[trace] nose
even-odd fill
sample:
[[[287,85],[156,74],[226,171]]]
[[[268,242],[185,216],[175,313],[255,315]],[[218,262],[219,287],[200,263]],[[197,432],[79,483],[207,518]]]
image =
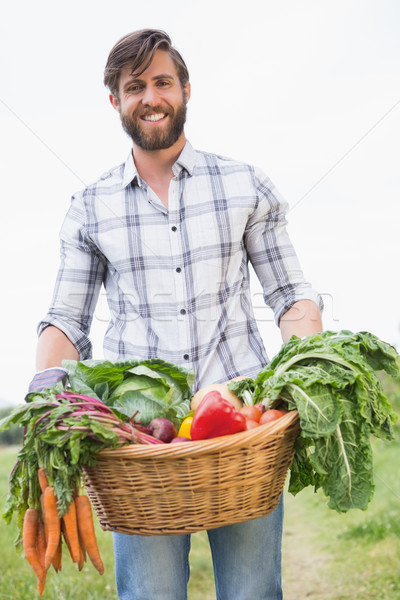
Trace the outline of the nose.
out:
[[[158,95],[156,89],[152,85],[148,85],[145,89],[142,98],[142,103],[146,105],[153,106],[157,104],[158,99]]]

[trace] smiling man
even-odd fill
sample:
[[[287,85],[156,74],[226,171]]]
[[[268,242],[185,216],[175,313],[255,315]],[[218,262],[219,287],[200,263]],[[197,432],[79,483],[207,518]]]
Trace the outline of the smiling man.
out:
[[[269,360],[252,310],[249,267],[251,263],[263,287],[265,303],[272,308],[284,342],[294,334],[301,337],[321,331],[321,298],[305,279],[286,230],[286,205],[267,176],[259,169],[238,161],[195,150],[185,138],[184,127],[190,89],[188,69],[166,32],[146,29],[124,36],[109,53],[104,79],[112,102],[133,145],[126,161],[103,175],[98,181],[75,194],[61,230],[61,263],[51,307],[39,326],[37,369],[30,390],[53,384],[66,373],[60,368],[63,358],[84,359],[91,358],[90,328],[101,286],[105,286],[111,317],[104,341],[104,355],[108,360],[161,358],[194,370],[196,377],[195,389],[242,375],[254,378]],[[283,502],[267,517],[208,531],[218,600],[281,600],[281,545]],[[113,533],[118,596],[122,600],[186,600],[189,575],[190,535],[142,536]]]
[[[113,105],[120,113],[122,126],[136,147],[148,151],[154,151],[176,147],[182,149],[185,138],[183,129],[186,119],[186,105],[190,96],[190,86],[188,82],[182,87],[171,56],[167,51],[157,50],[149,66],[142,75],[133,73],[131,67],[125,67],[121,73],[118,92],[109,96]]]

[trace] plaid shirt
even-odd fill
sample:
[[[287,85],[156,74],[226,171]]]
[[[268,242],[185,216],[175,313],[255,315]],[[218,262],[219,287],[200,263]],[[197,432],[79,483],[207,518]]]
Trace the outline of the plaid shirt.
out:
[[[61,230],[61,264],[50,309],[39,327],[39,332],[50,323],[63,331],[76,347],[82,360],[91,357],[91,346],[88,335],[102,283],[105,288],[111,317],[104,341],[104,354],[109,360],[159,358],[193,369],[197,376],[197,386],[226,380],[239,374],[253,376],[269,361],[252,311],[248,264],[250,260],[262,285],[265,302],[274,312],[276,322],[297,300],[310,299],[322,304],[319,296],[305,280],[286,230],[285,211],[287,207],[267,177],[254,167],[212,154],[197,151],[187,142],[173,169],[174,176],[170,184],[167,210],[138,174],[131,153],[125,163],[104,174],[98,181],[74,196]]]

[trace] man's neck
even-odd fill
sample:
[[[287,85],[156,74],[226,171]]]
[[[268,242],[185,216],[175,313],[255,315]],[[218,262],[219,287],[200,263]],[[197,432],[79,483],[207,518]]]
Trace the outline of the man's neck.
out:
[[[133,143],[133,155],[136,168],[141,178],[150,185],[155,181],[159,181],[168,179],[172,179],[173,175],[172,167],[178,158],[184,147],[187,140],[183,133],[175,144],[169,148],[160,150],[150,151],[144,150]]]

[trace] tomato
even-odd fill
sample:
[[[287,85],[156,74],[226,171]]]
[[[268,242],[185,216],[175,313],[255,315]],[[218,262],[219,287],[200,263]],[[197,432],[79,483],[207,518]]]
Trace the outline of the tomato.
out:
[[[281,417],[285,415],[288,411],[284,409],[270,409],[265,411],[262,415],[260,420],[260,424],[264,424],[276,420]]]
[[[240,409],[239,412],[245,416],[246,420],[250,419],[259,422],[262,415],[262,411],[260,409],[253,405],[254,406],[245,406]]]
[[[249,418],[247,420],[246,418],[245,430],[249,430],[259,426],[261,424],[257,421]]]

